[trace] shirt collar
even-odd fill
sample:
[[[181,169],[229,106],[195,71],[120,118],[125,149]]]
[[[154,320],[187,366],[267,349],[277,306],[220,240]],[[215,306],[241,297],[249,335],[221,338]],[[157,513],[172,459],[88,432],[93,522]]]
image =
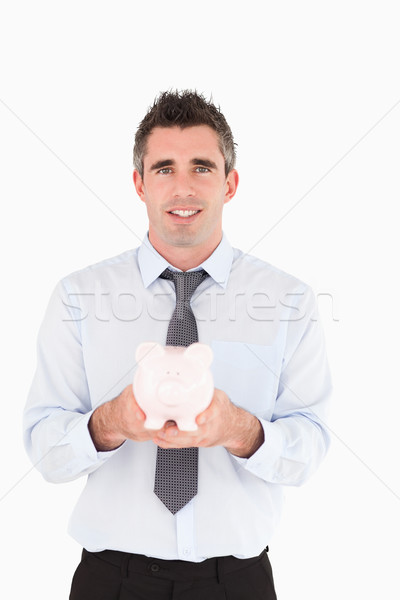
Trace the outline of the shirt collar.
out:
[[[212,279],[222,287],[226,289],[233,258],[233,250],[224,233],[220,243],[211,255],[202,263],[196,268],[203,268],[209,274]],[[168,261],[157,252],[148,239],[148,234],[146,234],[138,251],[138,261],[143,283],[146,288],[157,279],[164,270],[169,267],[176,270]]]

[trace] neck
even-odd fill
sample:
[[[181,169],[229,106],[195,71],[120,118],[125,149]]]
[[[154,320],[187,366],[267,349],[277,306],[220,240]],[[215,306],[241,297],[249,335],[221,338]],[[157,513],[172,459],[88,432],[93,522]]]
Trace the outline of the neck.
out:
[[[222,233],[218,240],[210,241],[207,245],[191,246],[172,246],[164,244],[158,239],[156,240],[152,239],[151,231],[149,234],[149,240],[158,253],[170,263],[173,266],[183,271],[189,270],[198,266],[206,260],[214,251],[219,244],[222,238]]]

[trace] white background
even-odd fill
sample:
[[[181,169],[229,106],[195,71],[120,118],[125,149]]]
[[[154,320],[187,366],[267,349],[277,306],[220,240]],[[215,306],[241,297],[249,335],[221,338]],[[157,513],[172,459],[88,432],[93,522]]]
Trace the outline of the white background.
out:
[[[21,441],[21,414],[35,366],[35,339],[51,291],[58,280],[70,272],[137,245],[146,230],[146,213],[132,186],[132,145],[136,126],[159,91],[172,88],[197,88],[220,104],[238,143],[238,169],[242,180],[236,197],[225,209],[225,230],[231,242],[310,283],[319,297],[335,389],[331,414],[332,448],[320,471],[301,489],[288,489],[283,522],[269,546],[279,600],[399,599],[398,577],[400,526],[398,343],[399,338],[398,229],[400,124],[399,37],[398,3],[385,1],[201,1],[42,1],[1,1],[0,26],[0,76],[1,312],[2,384],[0,430],[1,479],[0,484],[1,598],[66,599],[81,549],[66,533],[67,522],[84,480],[57,486],[44,482],[27,459]]]

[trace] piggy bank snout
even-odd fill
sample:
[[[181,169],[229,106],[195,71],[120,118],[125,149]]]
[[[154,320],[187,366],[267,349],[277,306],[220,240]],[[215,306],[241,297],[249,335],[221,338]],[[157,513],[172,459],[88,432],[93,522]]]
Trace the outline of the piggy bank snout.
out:
[[[182,384],[175,379],[171,378],[163,381],[159,384],[158,389],[158,396],[162,403],[168,406],[175,406],[181,403],[184,399],[184,388]]]

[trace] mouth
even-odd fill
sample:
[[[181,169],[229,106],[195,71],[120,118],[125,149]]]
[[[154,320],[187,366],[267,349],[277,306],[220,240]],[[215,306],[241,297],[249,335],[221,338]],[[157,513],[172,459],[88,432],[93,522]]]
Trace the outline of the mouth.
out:
[[[184,218],[188,218],[193,216],[199,213],[201,211],[199,210],[172,210],[174,211],[169,211],[169,214],[176,215],[179,217]]]

